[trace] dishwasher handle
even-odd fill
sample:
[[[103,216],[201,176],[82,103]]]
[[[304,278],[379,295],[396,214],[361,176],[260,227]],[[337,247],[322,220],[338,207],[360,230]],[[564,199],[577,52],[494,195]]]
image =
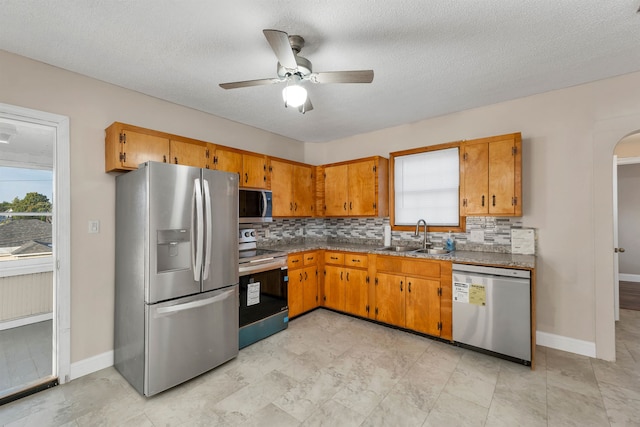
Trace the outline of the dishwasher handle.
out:
[[[530,279],[531,275],[531,270],[525,270],[495,267],[466,264],[460,264],[454,263],[452,266],[453,273],[475,273],[496,276]]]

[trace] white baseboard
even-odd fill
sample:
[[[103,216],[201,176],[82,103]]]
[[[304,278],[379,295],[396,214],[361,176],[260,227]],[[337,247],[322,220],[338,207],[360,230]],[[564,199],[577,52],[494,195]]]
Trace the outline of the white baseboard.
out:
[[[53,319],[53,312],[48,312],[50,313],[46,313],[9,320],[0,322],[0,331],[14,328]]]
[[[113,350],[72,363],[70,367],[70,381],[108,367],[113,366],[114,362],[114,353]]]
[[[595,358],[596,356],[596,346],[594,342],[585,341],[563,336],[537,331],[536,334],[536,344],[542,346],[573,353]]]
[[[622,281],[632,282],[636,282],[640,283],[640,275],[634,274],[619,274],[619,280]]]

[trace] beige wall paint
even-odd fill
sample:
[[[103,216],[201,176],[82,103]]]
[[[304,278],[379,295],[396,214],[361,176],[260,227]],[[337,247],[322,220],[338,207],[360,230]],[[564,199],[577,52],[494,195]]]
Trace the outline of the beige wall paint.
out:
[[[5,52],[0,50],[0,102],[52,113],[70,116],[71,184],[71,363],[104,353],[113,349],[114,254],[115,238],[115,175],[104,173],[104,129],[114,121],[118,121],[198,139],[301,161],[304,155],[303,145],[299,142],[234,122],[170,103]],[[87,234],[87,222],[90,218],[100,220],[100,234]]]
[[[615,358],[613,332],[612,213],[612,165],[613,147],[626,135],[640,129],[640,109],[640,72],[619,77],[497,104],[321,144],[306,144],[305,157],[307,162],[327,163],[377,154],[386,156],[393,151],[465,139],[470,139],[520,131],[523,136],[523,225],[538,228],[539,246],[537,270],[537,326],[539,331],[595,343],[598,357],[609,359]]]

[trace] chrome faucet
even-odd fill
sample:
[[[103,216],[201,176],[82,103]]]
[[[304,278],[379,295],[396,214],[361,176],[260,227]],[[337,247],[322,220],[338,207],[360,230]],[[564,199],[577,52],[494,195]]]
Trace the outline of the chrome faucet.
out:
[[[424,235],[423,239],[422,248],[425,249],[429,246],[430,246],[430,243],[428,243],[427,236],[427,224],[425,220],[423,219],[419,219],[416,225],[414,236],[417,237],[419,236],[419,227],[422,222],[424,230]]]

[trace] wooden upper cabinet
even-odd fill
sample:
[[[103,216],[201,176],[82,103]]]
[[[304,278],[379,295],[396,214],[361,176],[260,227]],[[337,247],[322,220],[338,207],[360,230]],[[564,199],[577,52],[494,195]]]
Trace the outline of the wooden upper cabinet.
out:
[[[213,169],[223,171],[237,173],[240,177],[242,174],[242,153],[238,151],[226,149],[220,147],[216,147],[215,153],[213,159]]]
[[[211,144],[202,141],[194,142],[188,142],[176,140],[170,140],[170,156],[169,158],[171,163],[198,167],[203,168],[210,168]]]
[[[262,155],[257,153],[253,154],[230,148],[217,146],[213,158],[213,169],[236,173],[240,176],[240,187],[266,189],[270,183],[267,177],[267,155]]]
[[[264,189],[268,188],[267,157],[266,155],[242,153],[243,171],[241,178],[241,187],[258,188]]]
[[[329,216],[388,216],[388,159],[380,157],[369,158],[323,166],[324,178],[324,215]]]
[[[343,163],[343,165],[325,166],[324,171],[324,193],[325,199],[324,214],[327,216],[348,216],[348,165]]]
[[[293,174],[293,164],[287,162],[271,159],[270,165],[271,169],[272,212],[272,215],[276,217],[285,217],[293,215],[293,183],[291,178]]]
[[[313,216],[315,204],[314,177],[314,170],[313,166],[299,164],[287,161],[270,158],[271,188],[273,194],[272,205],[272,213],[274,217],[306,217]]]
[[[521,151],[522,147],[520,133],[516,133],[463,142],[461,146],[462,151],[461,180],[461,212],[462,216],[481,215],[522,216],[522,186],[521,181],[522,155]]]
[[[105,172],[118,171],[125,171],[137,169],[139,164],[149,161],[166,162],[169,157],[170,151],[170,139],[159,132],[149,131],[145,129],[134,126],[116,122],[106,129],[105,148]]]

